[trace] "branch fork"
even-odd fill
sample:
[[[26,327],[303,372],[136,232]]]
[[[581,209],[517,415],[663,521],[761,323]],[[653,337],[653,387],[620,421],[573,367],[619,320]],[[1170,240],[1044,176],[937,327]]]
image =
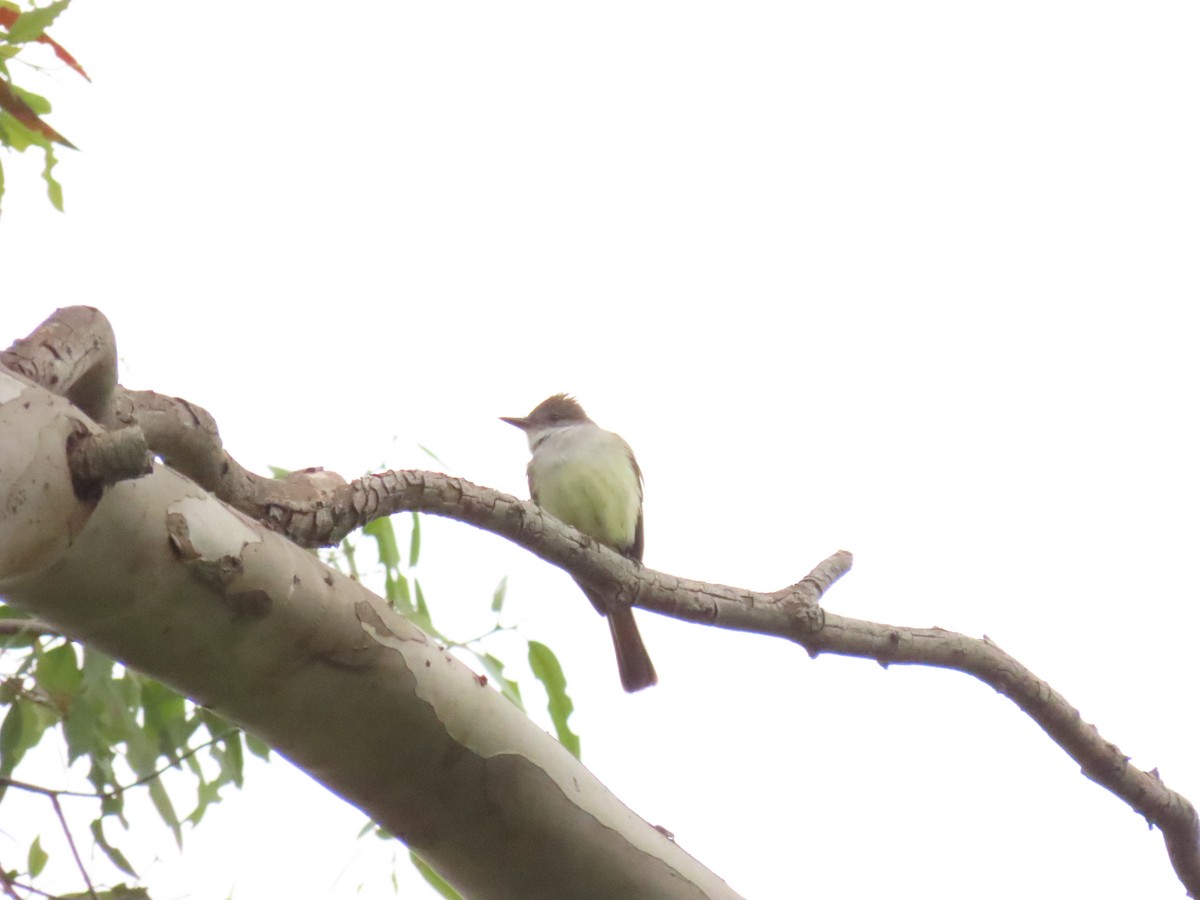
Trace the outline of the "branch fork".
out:
[[[924,665],[960,671],[977,678],[1012,700],[1079,764],[1084,775],[1116,795],[1163,833],[1170,861],[1190,896],[1200,898],[1200,822],[1193,804],[1164,784],[1157,770],[1141,771],[1056,691],[986,637],[979,639],[938,628],[913,628],[857,620],[824,611],[819,600],[852,565],[852,556],[843,550],[830,555],[795,584],[771,593],[694,581],[641,567],[580,534],[529,502],[445,474],[414,470],[377,473],[348,483],[332,473],[309,469],[281,481],[251,474],[224,451],[214,419],[206,411],[183,400],[144,391],[129,391],[117,385],[115,344],[109,324],[96,309],[75,306],[57,311],[32,336],[0,354],[0,366],[71,400],[94,421],[74,439],[70,463],[77,491],[96,493],[119,480],[138,477],[146,471],[146,449],[229,504],[306,547],[330,546],[375,518],[401,511],[420,511],[452,518],[505,537],[619,601],[686,621],[784,638],[802,646],[812,658],[827,653],[871,659],[882,665]]]

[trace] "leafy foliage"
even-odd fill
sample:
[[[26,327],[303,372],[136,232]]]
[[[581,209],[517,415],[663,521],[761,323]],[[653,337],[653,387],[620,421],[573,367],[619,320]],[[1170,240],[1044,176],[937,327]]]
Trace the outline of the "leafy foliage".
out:
[[[227,785],[242,785],[244,747],[250,742],[237,728],[153,680],[125,668],[92,648],[80,647],[12,609],[0,606],[0,705],[8,707],[0,724],[0,804],[14,790],[42,795],[54,807],[71,847],[77,840],[58,800],[65,796],[91,799],[92,816],[88,829],[96,846],[120,872],[136,878],[136,870],[120,846],[130,825],[125,815],[127,795],[136,790],[145,790],[162,821],[182,846],[184,823],[196,824]],[[21,763],[34,749],[50,749],[54,738],[65,751],[71,787],[54,787],[32,784],[14,777]],[[160,776],[171,769],[189,774],[196,789],[194,804],[184,817],[175,810],[179,799],[168,792]],[[26,875],[34,879],[51,862],[39,836],[29,848]],[[10,888],[21,873],[1,872],[0,883]],[[251,745],[252,752],[265,753],[262,743]],[[94,889],[81,865],[81,875]]]
[[[42,149],[45,159],[43,175],[51,202],[59,211],[63,209],[62,187],[52,173],[57,161],[52,146],[56,143],[75,150],[75,146],[43,119],[51,110],[51,104],[46,98],[16,85],[11,75],[12,63],[25,61],[21,56],[30,44],[42,44],[50,47],[58,58],[85,78],[87,74],[71,54],[48,35],[45,31],[69,5],[70,0],[59,0],[43,7],[23,9],[9,0],[0,0],[0,65],[0,145],[21,153],[33,145]],[[3,171],[0,167],[0,199],[4,190]]]

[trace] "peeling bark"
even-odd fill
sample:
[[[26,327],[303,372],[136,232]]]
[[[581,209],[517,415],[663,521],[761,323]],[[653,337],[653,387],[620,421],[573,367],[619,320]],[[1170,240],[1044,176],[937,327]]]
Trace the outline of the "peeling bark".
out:
[[[347,483],[335,474],[311,469],[280,481],[250,474],[225,452],[213,417],[186,401],[117,387],[112,333],[98,311],[74,307],[55,314],[29,338],[0,355],[1,364],[72,400],[106,424],[141,430],[153,452],[200,487],[160,468],[150,477],[116,484],[99,497],[70,490],[65,446],[72,435],[102,431],[57,398],[35,392],[0,368],[0,589],[50,624],[101,647],[230,715],[386,824],[453,880],[457,871],[473,896],[551,897],[733,896],[724,885],[675,848],[656,846],[633,814],[616,804],[590,776],[560,778],[560,750],[505,743],[524,719],[379,599],[342,583],[294,545],[328,546],[375,518],[404,510],[423,511],[467,522],[519,544],[614,600],[697,623],[778,636],[798,643],[813,657],[827,653],[952,669],[974,676],[1011,699],[1096,781],[1162,830],[1171,863],[1190,896],[1200,896],[1200,825],[1193,804],[1129,760],[1056,691],[992,642],[938,629],[908,628],[841,617],[821,609],[820,597],[851,565],[850,553],[836,552],[794,585],[769,593],[697,582],[643,568],[571,529],[528,502],[444,474],[418,471],[385,472]],[[376,751],[427,775],[455,775],[438,786],[394,782],[395,771],[333,729],[355,727],[312,699],[338,707],[346,698],[331,687],[378,701],[399,692]],[[488,863],[508,867],[526,853],[537,865],[512,873],[521,890],[484,887],[475,859],[476,827],[486,822],[498,832],[478,836],[496,855]],[[543,893],[536,874],[560,863],[576,875],[600,847],[604,861],[595,895],[582,882]],[[187,599],[164,610],[136,590],[145,561],[152,557]],[[461,803],[480,815],[454,823],[470,840],[449,847],[438,843],[450,827],[444,805]],[[404,810],[400,820],[376,814],[368,802],[384,788]],[[82,545],[97,555],[92,569],[73,562]],[[539,798],[534,819],[518,808],[526,796]],[[197,660],[185,677],[170,667],[172,661]],[[416,759],[415,740],[442,755]],[[73,591],[86,600],[81,608],[61,606]],[[201,487],[242,511],[236,518]],[[140,505],[150,489],[158,491],[148,514]],[[363,706],[355,713],[374,720],[381,709]],[[579,814],[585,800],[608,812]],[[105,618],[91,615],[92,603],[107,610]],[[523,828],[538,839],[522,844]],[[110,551],[118,535],[123,556]],[[344,772],[346,761],[365,768]]]
[[[259,737],[405,842],[466,896],[481,898],[671,898],[736,900],[737,894],[665,836],[619,802],[583,765],[507,700],[381,599],[166,466],[107,488],[98,503],[76,496],[68,471],[68,438],[85,420],[73,405],[0,371],[0,482],[0,591],[9,603],[193,698]]]

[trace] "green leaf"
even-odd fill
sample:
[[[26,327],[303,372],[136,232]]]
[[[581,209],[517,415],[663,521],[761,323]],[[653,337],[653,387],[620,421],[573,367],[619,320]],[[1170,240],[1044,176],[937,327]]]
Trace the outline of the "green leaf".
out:
[[[9,43],[24,43],[35,40],[41,36],[47,27],[51,25],[57,16],[69,6],[70,0],[60,0],[40,9],[24,10],[9,30],[8,39]]]
[[[201,778],[198,783],[197,798],[197,805],[185,820],[195,827],[200,823],[205,813],[210,805],[220,802],[220,787],[214,783],[205,781]]]
[[[0,775],[6,776],[11,774],[28,748],[25,742],[26,720],[25,708],[28,704],[21,700],[14,700],[0,727]]]
[[[122,852],[109,844],[104,834],[103,829],[102,819],[97,819],[92,822],[90,827],[93,839],[114,865],[132,877],[138,877]]]
[[[99,746],[108,747],[107,743],[102,740],[97,731],[98,717],[96,705],[90,696],[80,695],[75,697],[65,717],[64,730],[68,753],[68,762],[72,763],[82,755],[94,753]]]
[[[62,900],[150,900],[150,895],[146,889],[138,887],[131,887],[123,883],[108,890],[100,890],[60,895]]]
[[[60,212],[64,211],[62,186],[53,176],[52,171],[57,162],[52,146],[48,143],[44,145],[45,164],[42,175],[47,184],[47,193],[51,203]]]
[[[136,717],[144,708],[143,696],[153,693],[154,689],[145,687],[151,680],[129,670],[123,670],[120,677],[96,683],[92,688],[103,701],[100,731],[112,745],[125,743],[124,758],[139,778],[145,778],[153,774],[158,767],[159,750],[153,729],[143,728]],[[87,665],[85,660],[85,679]]]
[[[392,523],[390,518],[385,517],[374,520],[366,525],[363,529],[364,534],[375,539],[379,558],[382,565],[389,570],[397,569],[401,563],[401,558]]]
[[[49,146],[48,138],[28,128],[10,114],[6,112],[0,112],[0,136],[9,147],[18,152],[24,152],[29,146],[37,146],[45,148]]]
[[[50,650],[36,652],[38,658],[34,676],[37,683],[60,709],[68,709],[83,680],[83,673],[79,666],[75,646],[69,643],[65,643]]]
[[[424,597],[423,590],[418,579],[413,580],[416,597],[416,608],[417,616],[426,620],[430,618],[427,604]]]
[[[418,443],[417,447],[443,468],[448,468],[444,462],[430,449],[423,445]]]
[[[57,709],[43,702],[34,702],[29,704],[28,716],[32,721],[27,720],[25,724],[26,734],[25,740],[29,749],[35,747],[40,741],[46,731],[58,725],[62,718]]]
[[[572,732],[567,721],[574,709],[572,701],[566,691],[566,680],[557,657],[549,647],[537,641],[529,641],[529,663],[535,677],[543,683],[548,695],[548,710],[559,740],[576,758],[581,758],[581,749],[579,736]]]
[[[291,470],[271,465],[267,466],[272,474],[273,479],[277,480],[281,480],[287,477],[291,472]]]
[[[114,660],[96,650],[85,646],[83,654],[83,668],[85,687],[89,685],[95,686],[108,684],[113,677]]]
[[[105,815],[122,815],[124,792],[106,793],[112,788],[117,786],[116,778],[112,768],[112,753],[99,750],[90,756],[91,765],[89,768],[88,779],[97,792],[104,794],[101,801],[101,812]]]
[[[412,514],[412,530],[410,542],[410,567],[415,567],[418,562],[420,552],[421,536],[421,531],[419,514],[415,510]]]
[[[199,717],[189,720],[186,700],[172,689],[154,680],[142,678],[141,702],[146,733],[155,739],[158,751],[174,761],[178,759],[179,754],[187,749],[188,739],[200,722]]]
[[[249,733],[245,733],[245,740],[247,749],[256,756],[264,760],[269,760],[271,750],[270,745]]]
[[[461,895],[456,891],[433,869],[410,849],[410,859],[413,865],[431,887],[447,900],[461,900]]]
[[[182,833],[178,817],[161,778],[156,777],[148,782],[150,798],[163,821],[171,830],[178,847],[182,850]]]
[[[387,585],[386,594],[388,600],[395,608],[407,616],[415,615],[415,609],[413,605],[407,578],[399,574],[394,580],[390,580]]]
[[[68,719],[68,726],[77,748],[90,756],[92,763],[89,778],[97,791],[104,791],[116,785],[110,762],[112,755],[110,748],[124,740],[129,714],[114,685],[114,660],[86,646],[83,653],[83,683]],[[72,723],[71,719],[78,713],[85,721]]]
[[[504,576],[497,585],[494,592],[491,606],[491,610],[497,614],[501,611],[506,596],[507,586],[507,576]]]
[[[219,760],[222,783],[231,783],[240,788],[243,786],[244,758],[240,731],[235,733],[221,742],[223,751],[220,755]]]
[[[40,836],[35,838],[29,849],[27,865],[28,871],[31,877],[36,877],[42,872],[48,859],[48,855],[40,845]]]
[[[447,643],[452,643],[437,630],[432,621],[431,615],[419,580],[414,578],[413,582],[416,598],[416,609],[409,617],[416,625],[428,634]]]
[[[370,833],[374,832],[378,827],[374,821],[368,819],[356,836],[360,839]]]

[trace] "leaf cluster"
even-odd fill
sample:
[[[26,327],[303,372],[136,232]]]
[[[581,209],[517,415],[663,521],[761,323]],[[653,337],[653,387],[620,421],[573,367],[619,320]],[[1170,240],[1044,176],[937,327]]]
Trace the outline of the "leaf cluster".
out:
[[[181,847],[184,824],[198,824],[211,804],[219,801],[223,787],[242,784],[245,750],[266,758],[270,749],[210,711],[196,705],[160,683],[127,669],[94,649],[79,646],[55,633],[14,627],[25,617],[11,608],[0,606],[0,622],[7,630],[0,638],[0,805],[15,789],[41,795],[54,806],[72,849],[76,842],[59,798],[88,805],[92,841],[120,871],[137,878],[137,872],[120,845],[131,824],[126,815],[126,798],[132,790],[145,791],[162,821]],[[67,754],[68,778],[86,768],[86,789],[77,777],[70,788],[33,784],[15,777],[30,751],[47,746],[55,736]],[[195,800],[187,815],[181,815],[161,776],[170,769],[182,773],[195,787]],[[35,879],[46,866],[49,858],[39,837],[31,845],[24,873],[0,870],[4,883],[24,874]],[[81,876],[91,889],[90,878],[80,862]]]
[[[15,84],[12,74],[15,62],[33,68],[23,55],[33,43],[47,45],[60,60],[85,78],[87,74],[71,54],[45,31],[69,5],[70,0],[57,0],[43,7],[23,7],[9,0],[0,0],[0,146],[22,153],[30,147],[38,147],[43,151],[45,162],[43,173],[51,203],[61,211],[63,207],[62,187],[52,173],[57,161],[54,151],[54,143],[76,150],[74,145],[46,122],[44,117],[52,110],[47,98]],[[5,187],[3,168],[0,164],[0,199]]]

